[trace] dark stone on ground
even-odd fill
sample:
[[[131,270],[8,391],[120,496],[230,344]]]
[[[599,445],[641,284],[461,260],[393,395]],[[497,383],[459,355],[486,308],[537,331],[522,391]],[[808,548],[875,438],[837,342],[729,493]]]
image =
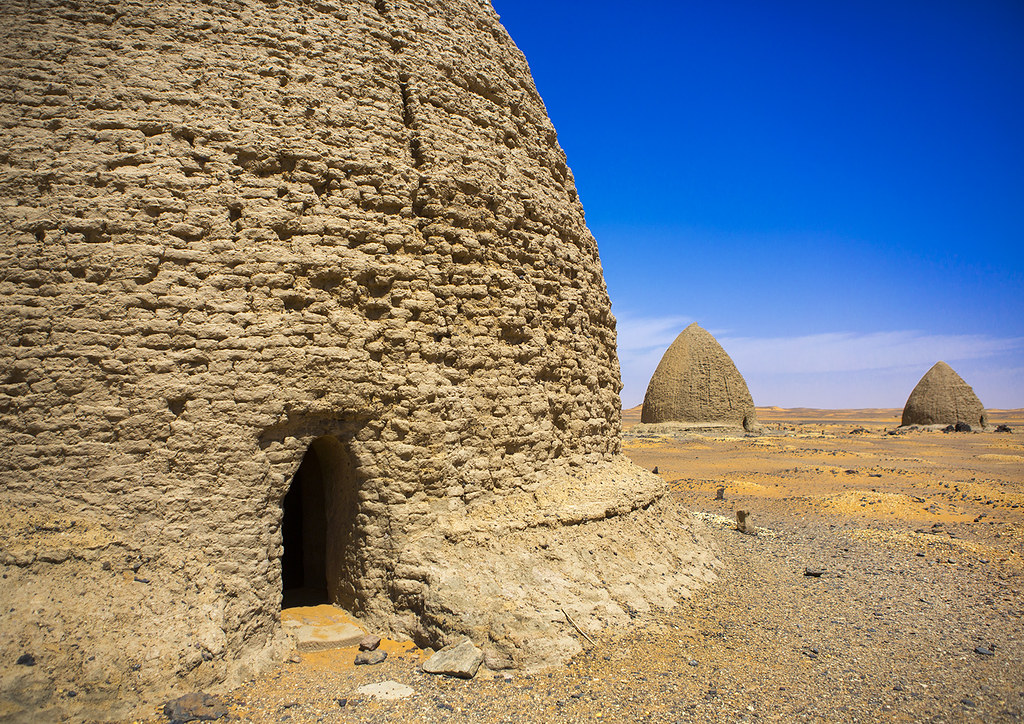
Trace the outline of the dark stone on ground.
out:
[[[807,567],[809,568],[805,568],[804,575],[808,577],[813,577],[817,578],[822,576],[825,572],[824,570],[811,568]]]
[[[979,646],[974,649],[974,652],[980,655],[989,656],[994,656],[994,651],[993,651],[987,647]]]
[[[972,432],[972,427],[967,423],[962,421],[958,421],[955,425],[955,432]]]
[[[1008,425],[1004,424],[1000,424],[995,428],[995,432],[1000,433],[1011,433],[1012,429]]]
[[[33,655],[28,653],[24,653],[17,659],[16,664],[26,666],[36,666],[36,661]]]
[[[357,665],[375,665],[384,662],[387,658],[387,653],[379,650],[375,650],[371,651],[362,651],[356,655],[354,663]]]

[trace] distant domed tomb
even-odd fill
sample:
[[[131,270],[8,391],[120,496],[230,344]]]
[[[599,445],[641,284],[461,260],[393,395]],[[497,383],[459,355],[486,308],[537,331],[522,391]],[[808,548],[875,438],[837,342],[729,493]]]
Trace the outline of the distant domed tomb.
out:
[[[984,407],[972,388],[945,361],[939,361],[922,377],[911,393],[904,407],[901,425],[954,425],[959,422],[974,426],[986,426],[987,417]]]
[[[641,423],[674,423],[734,425],[750,430],[757,428],[755,407],[745,381],[732,360],[710,333],[694,323],[682,331],[664,354],[648,386],[641,413]]]

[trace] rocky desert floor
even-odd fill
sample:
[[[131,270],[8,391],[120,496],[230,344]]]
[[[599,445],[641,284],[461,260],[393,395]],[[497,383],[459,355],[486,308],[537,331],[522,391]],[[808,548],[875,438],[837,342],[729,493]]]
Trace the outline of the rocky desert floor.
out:
[[[598,632],[568,667],[538,673],[482,674],[469,681],[432,676],[416,670],[425,655],[407,643],[384,642],[389,658],[377,666],[354,666],[355,648],[310,653],[222,697],[235,720],[247,722],[467,722],[798,721],[995,722],[1024,720],[1024,410],[991,412],[992,423],[1010,425],[1013,433],[921,431],[889,434],[899,423],[899,410],[761,410],[762,435],[710,430],[657,437],[637,428],[639,409],[624,411],[625,451],[640,466],[654,469],[671,485],[673,501],[705,521],[722,564],[718,580],[672,609],[637,617],[632,629]],[[356,690],[363,685],[389,681],[405,685],[413,692],[401,699],[381,700]],[[753,535],[735,530],[735,509],[750,511]],[[167,720],[155,710],[151,722]]]

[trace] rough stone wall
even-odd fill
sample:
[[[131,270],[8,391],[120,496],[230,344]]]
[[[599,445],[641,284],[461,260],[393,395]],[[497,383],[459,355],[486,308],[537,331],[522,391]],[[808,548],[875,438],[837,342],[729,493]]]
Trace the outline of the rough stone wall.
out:
[[[0,491],[6,507],[0,561],[13,581],[0,596],[8,605],[0,689],[25,706],[58,697],[62,681],[91,682],[78,699],[148,689],[179,676],[199,685],[232,679],[280,652],[280,500],[313,440],[338,442],[356,503],[347,571],[356,606],[367,618],[394,623],[395,610],[422,605],[425,571],[397,563],[403,540],[496,494],[532,489],[550,475],[616,459],[619,449],[619,379],[613,320],[596,249],[555,134],[523,59],[488,3],[480,0],[231,0],[144,2],[129,0],[5,0],[0,7]],[[42,665],[19,669],[6,663],[31,646]],[[74,613],[76,602],[110,611],[106,618]]]
[[[742,376],[731,359],[714,337],[694,322],[681,332],[663,356],[649,384],[641,412],[641,423],[704,423],[740,425],[748,429],[756,429],[756,413],[750,393]]]
[[[982,404],[972,388],[944,361],[939,361],[923,376],[909,396],[903,411],[901,425],[928,425],[937,424],[946,425],[964,422],[972,426],[986,426],[987,416]]]

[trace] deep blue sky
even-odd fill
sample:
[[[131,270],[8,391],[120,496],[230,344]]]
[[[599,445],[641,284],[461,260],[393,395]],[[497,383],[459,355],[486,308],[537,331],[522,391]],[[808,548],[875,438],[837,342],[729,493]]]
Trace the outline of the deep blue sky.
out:
[[[688,322],[696,321],[714,334],[733,357],[759,405],[837,407],[902,406],[917,380],[940,357],[972,384],[987,407],[1024,407],[1024,4],[1021,0],[745,1],[492,0],[505,26],[527,58],[569,160],[601,257],[619,328],[624,406],[638,405],[661,353]]]

